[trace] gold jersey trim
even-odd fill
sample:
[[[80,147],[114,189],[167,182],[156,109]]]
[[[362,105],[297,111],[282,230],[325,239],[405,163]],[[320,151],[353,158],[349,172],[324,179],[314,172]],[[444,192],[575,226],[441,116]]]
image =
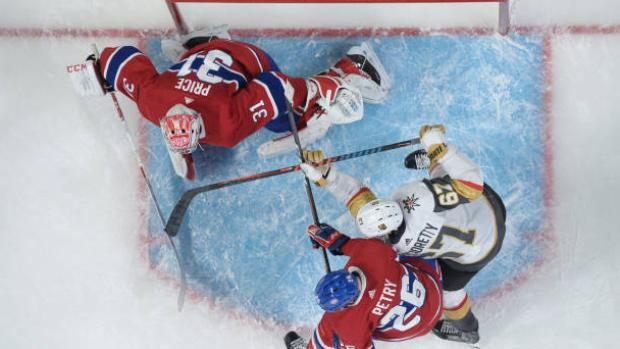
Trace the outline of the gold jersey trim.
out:
[[[482,196],[482,190],[473,188],[456,179],[451,179],[452,186],[453,186],[457,193],[472,202],[476,200]]]
[[[359,210],[366,204],[372,201],[377,199],[374,193],[370,190],[366,190],[359,193],[348,203],[348,207],[353,217],[356,218]]]

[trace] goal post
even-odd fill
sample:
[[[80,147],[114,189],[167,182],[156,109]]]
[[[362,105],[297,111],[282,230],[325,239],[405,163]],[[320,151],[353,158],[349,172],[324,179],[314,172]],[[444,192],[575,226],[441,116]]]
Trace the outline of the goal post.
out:
[[[165,0],[177,30],[181,34],[186,34],[189,28],[184,16],[178,3],[208,3],[231,4],[245,4],[249,5],[264,4],[302,4],[306,5],[311,4],[353,4],[357,5],[362,4],[373,5],[382,4],[406,4],[421,3],[425,4],[452,3],[497,3],[499,9],[497,30],[500,34],[505,35],[510,31],[510,25],[509,0]]]

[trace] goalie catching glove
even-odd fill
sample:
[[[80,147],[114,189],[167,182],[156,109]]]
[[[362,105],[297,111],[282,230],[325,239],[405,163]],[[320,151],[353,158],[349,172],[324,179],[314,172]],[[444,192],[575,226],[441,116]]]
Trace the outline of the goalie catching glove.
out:
[[[314,248],[321,246],[327,249],[334,255],[342,255],[341,247],[347,242],[350,238],[329,225],[324,223],[320,223],[320,228],[313,224],[308,226],[307,233],[309,234]]]

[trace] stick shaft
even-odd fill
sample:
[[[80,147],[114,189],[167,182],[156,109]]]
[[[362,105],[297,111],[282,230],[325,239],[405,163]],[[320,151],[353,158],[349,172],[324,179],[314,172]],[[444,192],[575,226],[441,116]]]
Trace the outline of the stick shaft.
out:
[[[183,193],[181,197],[175,205],[167,222],[165,230],[170,236],[176,236],[186,212],[192,200],[199,194],[235,185],[297,171],[301,169],[299,165],[292,165],[292,166],[228,180],[191,189]],[[319,163],[314,163],[315,166],[343,161],[355,158],[413,145],[419,144],[419,138],[408,140],[363,150],[340,155],[328,158]]]
[[[165,229],[166,225],[160,206],[151,183],[147,175],[146,174],[145,167],[141,158],[130,131],[121,108],[114,92],[109,92],[116,109],[119,119],[124,126],[127,139],[130,144],[135,156],[143,178],[147,186],[149,194],[156,209],[158,216],[163,228]],[[168,240],[171,246],[178,265],[180,278],[180,289],[177,301],[178,310],[181,311],[184,303],[187,284],[185,272],[175,245],[174,242],[168,234],[166,234]]]
[[[297,147],[300,163],[303,163],[305,160],[303,154],[302,148],[293,114],[290,100],[287,98],[286,102],[287,108],[287,112],[290,125],[294,138]],[[309,179],[304,175],[304,182],[307,195],[313,218],[314,225],[320,228],[320,222],[315,204],[314,198],[311,187]],[[321,245],[321,250],[325,268],[327,273],[331,273],[331,268],[325,247]]]

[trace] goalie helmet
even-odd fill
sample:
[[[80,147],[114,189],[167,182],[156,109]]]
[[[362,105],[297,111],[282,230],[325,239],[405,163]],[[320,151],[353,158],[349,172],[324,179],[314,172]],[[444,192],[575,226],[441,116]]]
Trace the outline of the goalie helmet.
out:
[[[181,104],[177,104],[168,111],[166,115],[160,119],[161,130],[166,144],[171,151],[182,154],[187,154],[192,152],[197,148],[198,142],[203,132],[203,122],[201,116],[195,111]]]
[[[398,229],[404,219],[402,210],[398,203],[392,200],[382,199],[376,199],[364,205],[358,212],[356,218],[356,223],[360,231],[365,237],[370,238],[380,237]]]
[[[342,310],[348,305],[356,300],[360,292],[359,289],[359,283],[356,277],[349,271],[343,269],[328,273],[320,280],[315,289],[315,294],[316,300],[319,306],[326,311],[331,312]]]

